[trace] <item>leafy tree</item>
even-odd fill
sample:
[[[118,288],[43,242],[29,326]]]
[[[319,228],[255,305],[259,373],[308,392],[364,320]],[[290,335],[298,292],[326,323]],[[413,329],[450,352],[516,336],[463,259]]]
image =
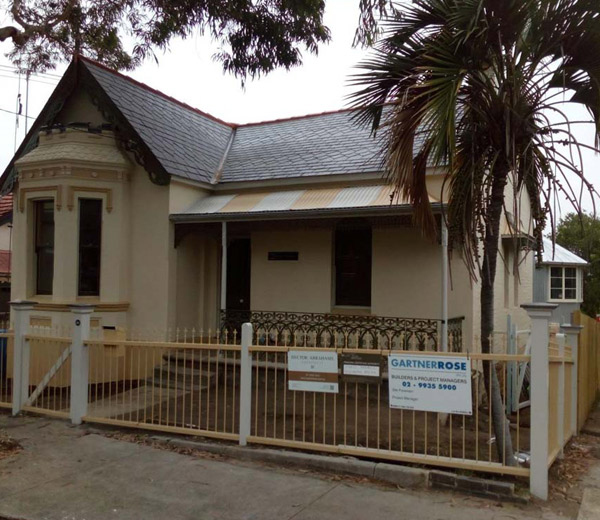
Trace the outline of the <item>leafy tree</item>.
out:
[[[12,40],[12,48],[8,55],[15,65],[24,71],[43,71],[62,61],[69,61],[75,53],[80,53],[116,69],[133,69],[157,49],[165,49],[173,37],[187,37],[196,32],[209,34],[222,46],[215,58],[221,62],[225,70],[243,79],[248,75],[252,77],[269,72],[279,67],[289,68],[302,62],[302,47],[315,54],[320,44],[330,41],[330,32],[323,22],[325,0],[9,0],[4,6],[14,24],[0,28],[0,41]],[[389,7],[390,0],[359,0],[360,12],[355,44],[367,45],[372,43],[378,31],[378,19]],[[133,41],[131,50],[126,48],[126,41]]]
[[[494,286],[503,211],[513,212],[511,221],[520,223],[518,199],[524,192],[528,197],[539,254],[542,236],[556,191],[562,191],[579,211],[578,198],[568,181],[574,174],[591,190],[580,169],[578,149],[585,146],[574,138],[568,118],[561,106],[565,100],[586,107],[600,140],[600,3],[596,0],[417,0],[390,16],[385,34],[355,80],[360,89],[353,98],[358,106],[366,106],[360,117],[384,134],[386,168],[398,194],[412,201],[416,223],[429,233],[434,233],[436,225],[426,190],[426,171],[429,166],[447,169],[444,190],[448,200],[445,216],[451,244],[460,247],[472,275],[481,281],[481,342],[483,353],[490,352],[494,312]],[[496,373],[486,362],[483,372],[492,412],[499,460],[514,464],[513,450]]]
[[[584,276],[583,292],[584,298],[581,310],[593,317],[600,313],[600,218],[587,214],[568,213],[559,223],[556,232],[556,242],[570,251],[584,259],[589,263]]]

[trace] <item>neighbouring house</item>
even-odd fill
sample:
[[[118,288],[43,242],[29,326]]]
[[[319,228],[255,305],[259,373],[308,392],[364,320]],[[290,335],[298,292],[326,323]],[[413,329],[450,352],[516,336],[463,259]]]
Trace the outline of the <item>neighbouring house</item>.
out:
[[[472,281],[458,251],[452,251],[446,264],[444,240],[425,239],[411,223],[411,206],[395,198],[382,173],[380,144],[365,127],[356,126],[351,109],[244,125],[227,123],[87,59],[77,58],[70,66],[3,175],[3,190],[15,193],[12,298],[35,300],[34,323],[58,325],[70,321],[69,304],[85,302],[95,305],[94,325],[142,330],[185,328],[208,332],[249,319],[275,324],[284,321],[300,329],[316,322],[335,327],[369,326],[383,334],[408,334],[417,341],[441,343],[440,336],[448,322],[457,348],[471,348],[479,327],[479,284]],[[527,320],[519,305],[532,300],[533,256],[522,241],[503,240],[504,256],[519,257],[520,278],[509,267],[497,270],[497,328],[503,329],[508,312],[517,320]],[[430,169],[426,180],[433,212],[441,222],[443,171]]]
[[[553,244],[551,240],[544,237],[542,261],[536,265],[533,278],[534,289],[533,294],[534,302],[543,302],[554,303],[558,305],[552,315],[552,321],[558,323],[571,323],[571,314],[580,309],[583,298],[583,285],[584,271],[588,263],[583,259],[558,244]]]
[[[9,306],[11,287],[11,262],[12,240],[12,232],[13,200],[12,194],[8,194],[0,197],[0,319],[4,320],[7,318],[10,310]]]

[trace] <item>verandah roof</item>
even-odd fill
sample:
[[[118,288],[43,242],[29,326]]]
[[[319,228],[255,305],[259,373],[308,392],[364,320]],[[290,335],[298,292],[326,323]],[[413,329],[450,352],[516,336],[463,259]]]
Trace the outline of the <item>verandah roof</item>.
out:
[[[393,188],[388,185],[359,186],[296,190],[217,194],[203,198],[193,205],[185,212],[171,215],[172,220],[178,222],[240,220],[275,217],[280,218],[309,217],[321,215],[338,215],[374,212],[410,213],[412,207],[405,201],[393,196]],[[430,195],[430,203],[439,205],[439,201]]]

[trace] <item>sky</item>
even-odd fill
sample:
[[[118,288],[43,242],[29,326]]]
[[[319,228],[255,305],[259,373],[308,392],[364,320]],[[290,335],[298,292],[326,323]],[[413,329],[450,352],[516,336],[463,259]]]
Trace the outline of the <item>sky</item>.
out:
[[[261,79],[247,81],[245,88],[241,87],[240,80],[224,73],[220,64],[211,59],[217,48],[208,38],[199,36],[173,42],[167,52],[158,54],[159,64],[150,59],[137,69],[127,74],[173,97],[229,122],[238,123],[253,122],[340,109],[348,105],[347,97],[352,91],[347,82],[357,64],[368,56],[368,51],[351,47],[358,19],[358,0],[326,0],[325,21],[332,33],[331,44],[321,46],[318,56],[306,54],[303,65],[290,71],[278,70]],[[25,110],[25,81],[10,71],[10,64],[3,54],[8,51],[10,42],[0,43],[0,173],[4,170],[25,134],[26,125],[24,116],[18,117],[18,127],[14,113],[20,86],[24,114]],[[28,116],[34,117],[39,113],[67,65],[62,63],[51,74],[32,77],[29,86]],[[585,174],[600,192],[600,157],[589,151],[584,157]],[[593,127],[578,125],[576,132],[578,137],[588,144],[593,144]],[[587,115],[577,108],[569,107],[567,111],[572,120],[588,119]],[[558,213],[566,213],[570,208],[561,197]],[[584,209],[592,210],[591,198],[583,197]],[[0,24],[9,22],[9,18],[0,16]],[[579,182],[572,178],[575,189],[579,192]]]

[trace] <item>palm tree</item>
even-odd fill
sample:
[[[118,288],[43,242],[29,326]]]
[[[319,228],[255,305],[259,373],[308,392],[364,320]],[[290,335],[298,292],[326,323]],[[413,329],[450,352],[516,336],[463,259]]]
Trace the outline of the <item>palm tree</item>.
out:
[[[450,243],[461,249],[472,276],[479,278],[481,286],[481,345],[483,353],[489,353],[494,320],[494,285],[503,212],[512,212],[511,222],[520,223],[518,198],[524,193],[528,195],[533,226],[530,231],[540,255],[542,234],[548,222],[553,226],[552,208],[559,191],[579,210],[580,191],[594,189],[582,174],[580,150],[587,146],[577,141],[572,128],[583,121],[570,121],[562,105],[573,102],[585,106],[596,129],[592,150],[600,144],[600,2],[596,0],[415,0],[392,13],[386,22],[384,35],[352,81],[359,89],[353,96],[354,105],[363,107],[358,118],[383,134],[385,167],[398,195],[412,201],[415,222],[429,235],[436,233],[436,225],[427,194],[425,179],[427,167],[443,167],[448,171],[443,192],[448,201],[445,214]],[[492,410],[499,460],[514,464],[512,446],[495,370],[484,364],[485,385]]]

